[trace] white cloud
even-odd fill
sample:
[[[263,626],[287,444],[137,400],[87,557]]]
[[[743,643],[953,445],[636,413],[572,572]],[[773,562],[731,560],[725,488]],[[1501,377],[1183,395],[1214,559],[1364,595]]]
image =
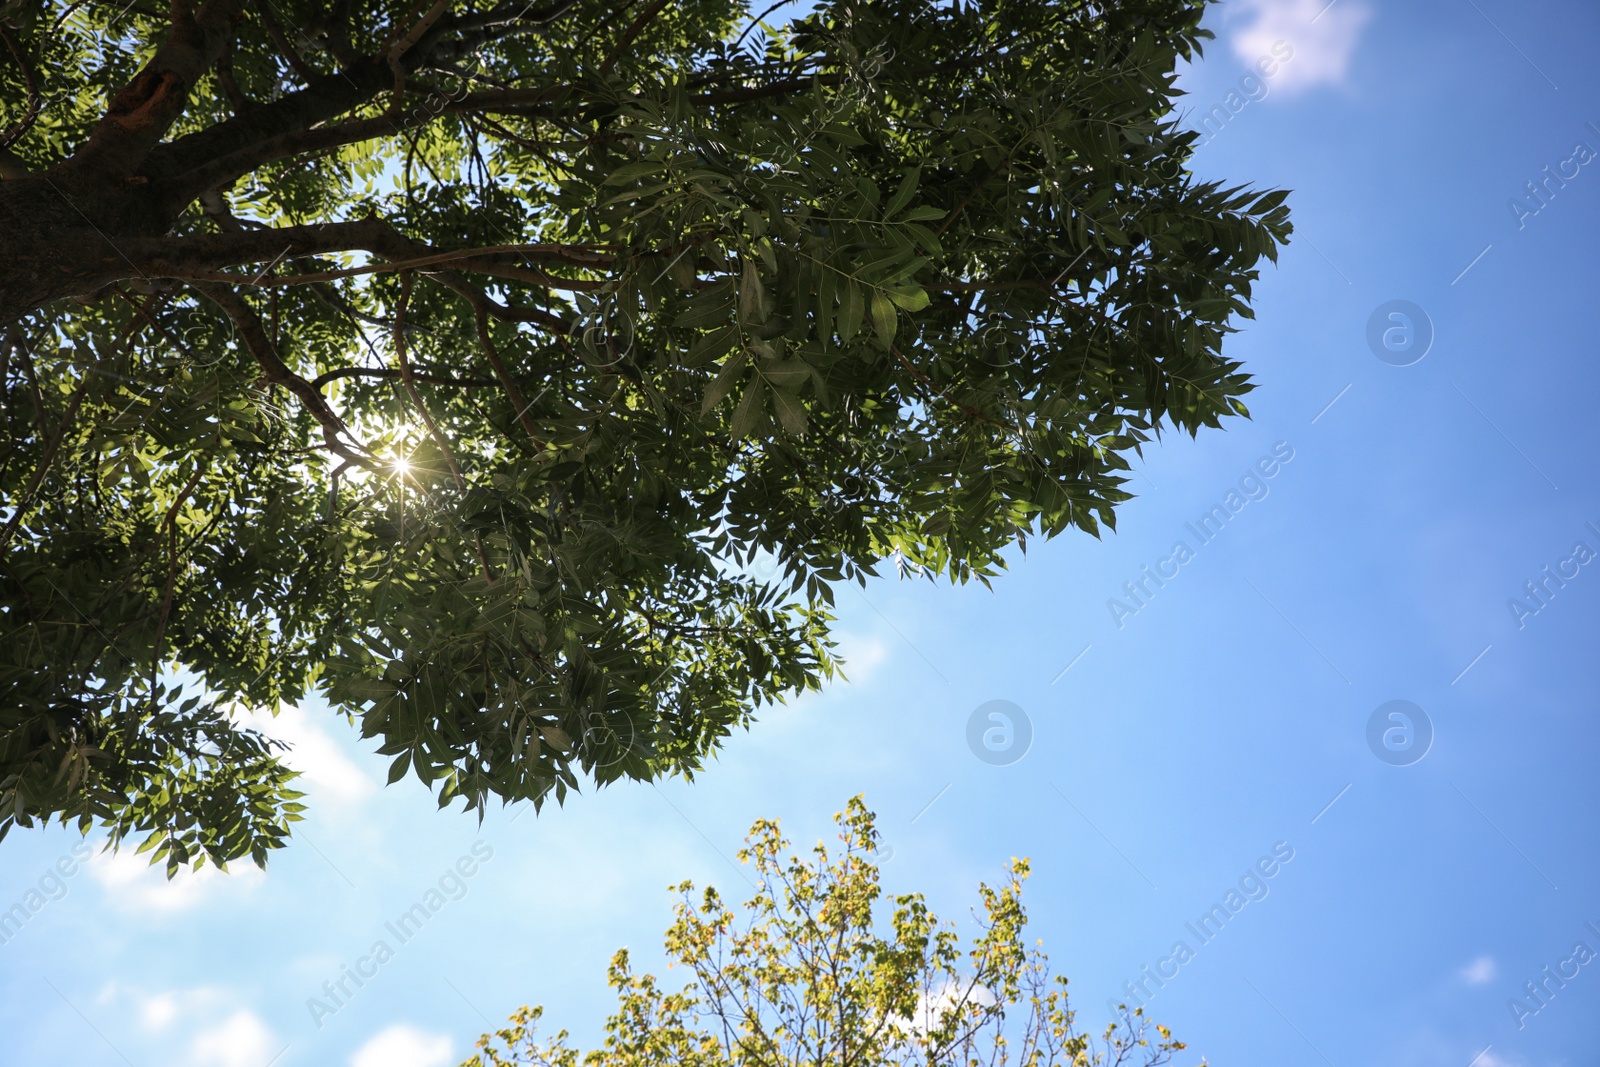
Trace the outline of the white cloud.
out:
[[[888,648],[884,641],[875,636],[864,636],[846,632],[838,632],[835,636],[839,644],[839,654],[843,662],[844,673],[851,683],[864,683],[875,668],[888,658]]]
[[[350,1057],[350,1067],[444,1067],[451,1059],[451,1041],[447,1035],[430,1033],[405,1024],[396,1024],[382,1031],[369,1040]]]
[[[279,1040],[259,1017],[247,1009],[238,1009],[220,1022],[198,1033],[190,1043],[188,1061],[194,1067],[264,1067],[282,1050],[284,1043]]]
[[[176,1061],[184,1067],[268,1067],[288,1046],[254,1012],[242,1007],[240,995],[228,988],[210,985],[149,991],[143,986],[110,981],[100,991],[95,1002],[102,1007],[113,1007],[120,1015],[131,1010],[140,1028],[150,1035],[176,1041],[180,1035],[191,1035],[184,1056]]]
[[[942,1024],[946,1012],[960,1008],[963,1003],[989,1008],[997,1005],[998,999],[988,987],[974,982],[963,987],[960,982],[948,982],[930,995],[927,991],[918,991],[916,1004],[911,1017],[900,1016],[896,1021],[910,1033],[921,1035],[926,1034]]]
[[[1518,1067],[1515,1063],[1500,1056],[1491,1050],[1487,1049],[1474,1060],[1470,1067]]]
[[[1343,85],[1352,55],[1372,10],[1356,0],[1243,0],[1229,4],[1230,22],[1241,13],[1247,21],[1231,32],[1233,49],[1240,59],[1251,66],[1264,57],[1282,58],[1281,44],[1276,52],[1273,45],[1284,41],[1292,50],[1292,56],[1283,62],[1269,82],[1273,90],[1291,94],[1324,84]]]
[[[251,728],[291,746],[282,756],[283,762],[303,775],[294,783],[311,793],[314,799],[346,804],[356,802],[377,791],[377,783],[360,769],[344,752],[335,740],[303,709],[286,705],[275,715],[264,712],[242,713],[235,716],[237,725]]]
[[[201,986],[185,989],[176,989],[148,993],[139,988],[113,988],[110,999],[124,993],[134,1004],[140,1026],[148,1032],[159,1033],[169,1030],[180,1017],[214,1019],[222,1013],[223,1009],[237,1002],[237,998],[223,989],[215,986]]]
[[[1492,981],[1496,974],[1496,965],[1492,957],[1484,956],[1478,958],[1461,970],[1460,977],[1470,985],[1482,985]]]
[[[209,864],[200,870],[182,869],[170,882],[166,877],[164,865],[151,866],[147,855],[138,855],[129,848],[116,852],[98,854],[86,864],[87,869],[113,904],[126,910],[164,913],[184,910],[197,905],[215,892],[225,889],[236,891],[253,889],[264,878],[264,873],[247,861],[234,862],[225,874]]]
[[[166,1029],[177,1016],[179,1009],[178,997],[173,993],[167,992],[153,995],[143,999],[139,1006],[139,1014],[140,1024],[144,1029],[158,1032]]]

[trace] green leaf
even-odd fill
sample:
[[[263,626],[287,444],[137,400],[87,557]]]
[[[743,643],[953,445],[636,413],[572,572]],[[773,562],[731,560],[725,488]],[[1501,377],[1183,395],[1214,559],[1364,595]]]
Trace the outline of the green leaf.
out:
[[[778,362],[762,367],[762,373],[777,389],[796,389],[811,377],[811,368],[802,360],[795,359]]]
[[[846,344],[850,343],[860,329],[864,311],[864,300],[861,286],[853,280],[842,281],[840,308],[838,318],[838,331],[841,342]]]
[[[767,387],[762,379],[756,378],[751,380],[734,413],[730,426],[730,435],[736,439],[742,439],[756,429],[765,414],[764,401]]]
[[[916,193],[922,170],[921,166],[913,166],[906,171],[898,188],[883,209],[883,219],[892,220],[897,213],[907,204]]]
[[[831,344],[834,326],[834,309],[837,293],[838,272],[824,264],[821,268],[818,282],[815,317],[815,332],[825,348]]]
[[[744,263],[739,288],[739,322],[749,324],[758,324],[765,321],[766,317],[764,297],[765,292],[755,260],[747,258]]]
[[[700,412],[702,416],[709,414],[728,393],[739,379],[748,360],[748,354],[742,349],[735,352],[727,358],[717,375],[706,389]]]
[[[622,185],[627,184],[645,176],[654,174],[664,169],[664,164],[659,161],[647,160],[626,164],[620,167],[605,179],[603,185]]]
[[[930,299],[926,291],[918,287],[899,287],[889,291],[889,298],[899,307],[907,311],[914,312],[922,310],[929,305]]]
[[[874,329],[881,344],[887,349],[893,342],[897,327],[897,316],[894,303],[882,290],[874,289],[872,293],[871,308]]]
[[[773,406],[781,425],[786,432],[798,436],[804,435],[807,428],[807,413],[798,395],[791,391],[781,388],[775,388],[772,392]]]
[[[683,361],[684,365],[691,368],[700,366],[720,358],[730,350],[738,338],[738,329],[731,325],[699,336],[691,345]]]

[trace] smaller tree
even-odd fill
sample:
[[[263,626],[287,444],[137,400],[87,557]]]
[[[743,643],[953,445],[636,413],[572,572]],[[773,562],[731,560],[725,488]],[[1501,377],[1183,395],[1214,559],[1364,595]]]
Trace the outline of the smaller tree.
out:
[[[680,993],[664,993],[652,975],[635,975],[626,948],[614,955],[608,976],[620,1004],[607,1023],[604,1047],[581,1055],[567,1044],[567,1030],[542,1040],[536,1030],[543,1009],[523,1007],[511,1016],[509,1026],[479,1040],[480,1051],[462,1067],[796,1067],[811,1065],[878,1067],[1116,1067],[1136,1063],[1159,1067],[1185,1046],[1159,1025],[1153,1038],[1141,1009],[1127,1010],[1096,1039],[1077,1030],[1064,976],[1051,976],[1044,951],[1026,946],[1021,887],[1030,870],[1027,859],[1013,859],[1007,881],[999,890],[980,884],[979,933],[965,950],[953,924],[941,924],[918,893],[894,896],[892,915],[883,923],[874,816],[857,797],[836,817],[844,850],[835,860],[819,842],[814,863],[782,854],[789,846],[775,821],[758,820],[739,855],[760,876],[743,924],[712,887],[696,903],[693,884],[686,881],[664,944],[670,957],[694,976]]]

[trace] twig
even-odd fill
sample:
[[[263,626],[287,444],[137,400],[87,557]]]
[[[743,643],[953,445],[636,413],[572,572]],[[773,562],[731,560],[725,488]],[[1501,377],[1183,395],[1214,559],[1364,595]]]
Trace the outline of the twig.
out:
[[[656,0],[639,15],[624,34],[610,54],[597,71],[599,77],[604,78],[623,53],[646,28],[651,21],[667,6],[669,0]]]
[[[308,64],[291,43],[271,11],[272,4],[271,0],[261,0],[256,6],[264,28],[271,39],[289,64],[302,79],[309,83],[317,76],[317,72]]]
[[[7,148],[31,128],[39,113],[42,105],[42,97],[37,80],[36,74],[6,23],[0,22],[0,40],[3,40],[22,73],[28,96],[24,113],[0,138],[0,149]]]
[[[89,385],[90,375],[84,374],[73,392],[67,407],[41,457],[27,488],[14,506],[12,514],[0,534],[0,559],[4,558],[12,539],[22,520],[31,508],[34,499],[76,414]],[[24,354],[28,361],[25,366],[31,368],[31,356],[24,347]],[[43,419],[43,412],[41,407],[41,426]]]
[[[326,372],[310,380],[311,384],[319,389],[330,382],[347,377],[370,377],[382,379],[394,379],[403,377],[402,371],[389,368],[345,367]],[[495,379],[481,378],[456,378],[423,372],[413,374],[412,378],[417,382],[464,387],[479,387],[497,384]]]
[[[352,451],[340,437],[349,433],[348,429],[315,387],[284,364],[265,332],[259,318],[244,300],[229,287],[201,281],[193,286],[225,312],[238,328],[241,338],[262,369],[267,383],[283,385],[298,397],[307,410],[321,425],[326,446],[331,451],[342,458],[369,471],[377,471],[380,466],[368,456]]]
[[[412,288],[412,274],[408,271],[401,274],[401,293],[394,317],[393,342],[400,371],[401,380],[411,400],[446,460],[458,489],[464,489],[464,481],[453,453],[416,389],[414,376],[407,355],[405,341],[405,316]]]
[[[195,471],[168,509],[162,524],[168,530],[168,572],[158,618],[151,663],[152,689],[159,666],[165,631],[169,618],[176,578],[178,557],[177,548],[176,514],[198,484],[206,469],[202,463]]]
[[[498,379],[516,408],[518,420],[538,448],[544,448],[544,443],[528,415],[527,407],[493,343],[488,329],[487,308],[481,303],[475,303],[474,308],[479,339]]]

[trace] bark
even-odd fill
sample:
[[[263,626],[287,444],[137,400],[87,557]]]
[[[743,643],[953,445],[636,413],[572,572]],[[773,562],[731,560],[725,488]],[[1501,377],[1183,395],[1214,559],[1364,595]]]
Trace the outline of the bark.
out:
[[[86,297],[118,281],[204,274],[251,263],[360,248],[388,257],[408,243],[389,227],[359,222],[224,235],[174,236],[171,229],[190,203],[271,161],[318,149],[380,137],[431,120],[439,110],[422,106],[329,128],[316,128],[364,105],[395,85],[396,73],[455,59],[498,31],[493,24],[460,25],[446,15],[408,35],[395,55],[363,57],[334,74],[312,76],[306,88],[165,144],[162,140],[183,112],[192,86],[223,58],[244,0],[211,0],[197,7],[175,0],[168,37],[149,62],[115,97],[83,146],[72,157],[43,175],[26,175],[11,167],[0,185],[0,325],[66,297]]]
[[[273,161],[401,133],[447,113],[548,107],[574,87],[510,90],[406,98],[402,93],[407,73],[449,65],[493,37],[534,30],[570,9],[570,0],[535,9],[518,0],[478,14],[455,16],[439,1],[380,55],[346,58],[338,72],[324,75],[308,69],[306,86],[271,103],[251,104],[230,118],[167,142],[165,138],[185,110],[192,87],[212,69],[228,66],[227,54],[245,0],[172,0],[168,36],[142,70],[114,95],[104,115],[75,155],[43,174],[30,175],[0,157],[0,326],[68,297],[87,298],[117,282],[166,278],[231,283],[227,270],[358,248],[392,262],[427,257],[441,250],[419,247],[379,220],[183,236],[172,230],[189,205],[204,199],[216,219],[217,190]],[[559,319],[536,309],[504,308],[462,281],[460,269],[552,287],[586,288],[596,283],[561,279],[519,264],[516,257],[487,255],[429,275],[494,317],[564,327]],[[803,89],[815,79],[802,78],[702,93],[695,100],[709,104],[736,102]],[[665,5],[654,2],[630,27],[620,52]],[[552,261],[602,268],[604,256],[574,252]],[[374,114],[375,102],[388,95],[394,99],[382,114]]]
[[[233,22],[244,0],[210,0],[191,12],[189,4],[179,0],[172,5],[169,36],[145,67],[113,99],[85,145],[60,169],[64,178],[129,177],[184,112],[190,90],[217,61],[232,34]]]
[[[98,225],[48,176],[0,183],[0,322],[9,320],[64,297],[91,294],[112,283],[127,280],[201,276],[227,268],[359,248],[379,253],[404,247],[391,227],[377,220],[196,236],[160,236],[171,225],[158,204],[145,203],[143,212],[126,209],[117,228]]]
[[[163,232],[171,223],[141,209],[144,198],[121,182],[106,182],[108,188],[124,188],[129,194],[116,212],[101,209],[104,192],[92,198],[71,195],[57,174],[0,181],[0,324],[55,300],[93,292],[115,280],[138,277],[140,272],[124,249],[131,235]],[[83,182],[68,187],[78,192]]]

